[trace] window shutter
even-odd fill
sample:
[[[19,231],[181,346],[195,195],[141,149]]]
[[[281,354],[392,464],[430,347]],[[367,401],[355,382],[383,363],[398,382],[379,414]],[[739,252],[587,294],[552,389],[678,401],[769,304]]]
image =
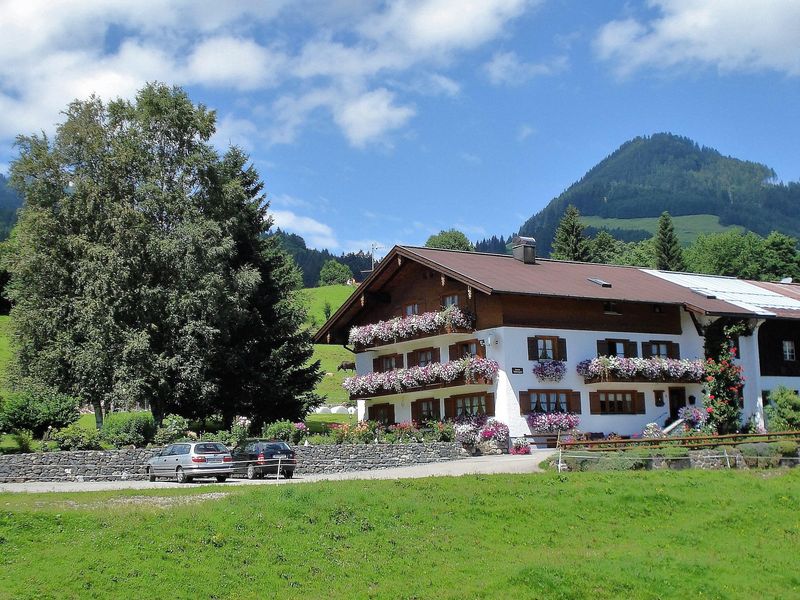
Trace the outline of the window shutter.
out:
[[[420,401],[415,401],[411,403],[411,417],[414,422],[418,424],[420,423],[421,414],[420,407]]]
[[[643,414],[646,412],[645,407],[645,396],[644,392],[636,392],[634,398],[634,412],[638,414]]]
[[[625,358],[636,358],[638,355],[638,346],[635,341],[631,342],[632,341],[625,340]]]
[[[377,358],[373,359],[373,372],[378,373],[376,372],[380,372],[381,368],[380,358]]]
[[[597,340],[597,356],[604,356],[608,355],[609,351],[608,346],[608,340]]]
[[[668,345],[668,358],[679,359],[680,357],[680,347],[679,343],[670,342]]]
[[[404,365],[404,358],[402,353],[399,353],[395,355],[395,368],[398,369],[402,369]]]
[[[519,396],[519,400],[520,414],[523,415],[531,412],[530,392],[526,391],[520,391]]]
[[[642,342],[642,358],[648,358],[652,357],[652,350],[653,342]]]
[[[445,411],[445,419],[451,419],[451,420],[455,418],[455,398],[449,397],[444,399]]]
[[[494,416],[495,412],[494,399],[494,393],[489,393],[485,395],[486,405],[486,412],[487,416]]]
[[[599,392],[589,392],[590,408],[590,414],[601,414],[600,401],[600,397]]]
[[[477,344],[476,349],[477,347],[476,355],[481,358],[485,358],[486,354],[486,350],[485,346],[481,345],[480,342],[476,342]]]
[[[396,423],[395,418],[395,409],[394,404],[388,404],[387,407],[387,418],[388,424],[392,424]]]
[[[433,399],[432,398],[433,404],[433,410],[434,418],[437,420],[441,420],[441,410],[440,403],[441,405],[441,400],[437,398]]]
[[[581,412],[581,397],[580,392],[569,392],[567,395],[567,410],[568,412],[580,414]]]
[[[374,406],[370,406],[369,408],[368,406],[368,420],[372,421],[376,420],[375,413],[375,408]]]
[[[567,348],[566,339],[559,337],[557,341],[557,347],[558,357],[557,355],[558,360],[565,361],[567,360]]]
[[[538,353],[538,346],[536,337],[527,337],[528,349],[528,359],[536,361],[539,360]]]
[[[440,353],[440,349],[438,348],[434,348],[432,352],[432,362],[436,362],[437,363],[441,361]]]
[[[407,354],[407,367],[410,368],[418,366],[418,351],[412,351]]]
[[[449,360],[451,361],[456,360],[461,357],[459,357],[459,355],[458,344],[453,344],[448,347],[449,353]]]

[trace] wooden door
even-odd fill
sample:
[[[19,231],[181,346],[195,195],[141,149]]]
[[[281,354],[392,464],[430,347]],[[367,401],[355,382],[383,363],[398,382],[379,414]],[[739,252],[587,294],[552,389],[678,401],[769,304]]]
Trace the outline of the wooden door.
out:
[[[669,409],[670,413],[667,425],[675,421],[679,418],[678,414],[680,409],[686,406],[686,392],[684,387],[669,387]]]

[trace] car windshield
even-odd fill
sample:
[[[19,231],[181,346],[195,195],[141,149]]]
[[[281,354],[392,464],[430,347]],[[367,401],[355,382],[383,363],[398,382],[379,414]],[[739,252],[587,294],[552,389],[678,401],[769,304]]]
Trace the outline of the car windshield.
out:
[[[204,443],[195,445],[195,453],[200,454],[223,453],[227,453],[227,448],[223,444],[219,443]]]
[[[284,442],[273,442],[271,443],[266,443],[262,444],[262,451],[267,452],[278,452],[289,451],[290,447]]]

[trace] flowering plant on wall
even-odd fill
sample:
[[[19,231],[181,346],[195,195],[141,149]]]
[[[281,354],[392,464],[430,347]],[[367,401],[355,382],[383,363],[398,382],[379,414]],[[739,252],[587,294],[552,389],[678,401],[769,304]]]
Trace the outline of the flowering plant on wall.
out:
[[[656,381],[664,380],[673,381],[700,382],[704,375],[704,364],[702,360],[674,359],[654,357],[650,358],[626,358],[615,356],[601,356],[581,361],[577,366],[577,373],[587,379],[594,379],[607,380],[612,378],[621,379],[641,378]]]
[[[719,351],[718,359],[708,358],[704,365],[705,369],[705,375],[704,382],[708,389],[703,401],[704,406],[707,416],[707,428],[719,434],[733,433],[739,429],[741,418],[740,402],[745,378],[742,374],[742,368],[735,362],[736,348],[734,344],[734,337],[745,334],[744,325],[725,327],[726,342]]]
[[[388,343],[422,334],[433,334],[447,328],[472,330],[474,323],[474,316],[454,305],[437,312],[428,312],[418,315],[411,315],[351,328],[349,335],[349,343],[356,346],[363,347],[384,343]]]
[[[701,431],[707,422],[708,416],[708,411],[703,408],[686,406],[679,409],[678,416],[679,418],[684,420],[684,423],[687,429],[695,431]]]
[[[514,440],[512,447],[509,454],[516,455],[527,455],[531,454],[530,445],[527,440],[520,438]]]
[[[547,433],[555,433],[561,431],[569,431],[577,428],[580,422],[580,418],[577,414],[571,413],[556,412],[552,413],[532,413],[527,416],[527,422],[532,432]]]
[[[463,376],[467,383],[475,383],[480,379],[491,380],[495,377],[499,369],[499,364],[493,360],[477,357],[467,357],[462,359],[441,363],[431,363],[425,366],[417,366],[405,369],[400,369],[384,372],[374,372],[359,376],[345,378],[342,385],[353,396],[367,395],[385,391],[401,393],[406,390],[437,383],[449,383]]]
[[[533,368],[533,372],[539,382],[560,382],[563,378],[566,372],[566,366],[565,362],[556,360],[550,360],[548,361],[540,361],[536,363]]]
[[[473,446],[479,442],[494,441],[501,445],[507,444],[509,439],[509,430],[508,426],[499,420],[482,415],[470,416],[465,415],[457,418],[454,423],[455,435],[457,441],[467,446]]]

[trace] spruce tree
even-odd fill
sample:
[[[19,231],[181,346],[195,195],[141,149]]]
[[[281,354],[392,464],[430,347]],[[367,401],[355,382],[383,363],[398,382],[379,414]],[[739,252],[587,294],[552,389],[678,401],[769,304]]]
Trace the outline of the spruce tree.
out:
[[[580,220],[580,213],[575,206],[569,204],[556,230],[550,257],[555,259],[585,262],[589,261],[589,246],[588,241],[584,235],[584,226]]]
[[[681,248],[674,230],[672,220],[668,212],[664,211],[659,219],[658,231],[655,237],[656,251],[656,268],[660,270],[675,271],[686,271],[686,266]]]

